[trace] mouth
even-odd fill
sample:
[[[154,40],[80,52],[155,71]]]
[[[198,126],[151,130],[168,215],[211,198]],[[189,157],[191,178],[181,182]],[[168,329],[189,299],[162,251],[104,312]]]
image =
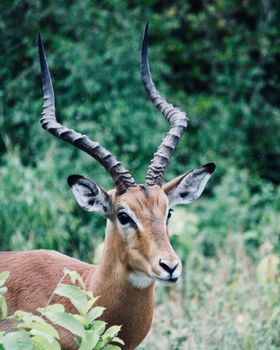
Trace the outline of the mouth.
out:
[[[167,285],[171,285],[175,284],[178,280],[179,279],[178,277],[174,278],[170,278],[166,279],[155,276],[151,277],[155,280],[156,280],[162,283]]]

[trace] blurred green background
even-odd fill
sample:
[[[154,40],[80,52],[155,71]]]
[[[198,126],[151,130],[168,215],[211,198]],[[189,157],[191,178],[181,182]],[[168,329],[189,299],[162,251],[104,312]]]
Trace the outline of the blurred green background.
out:
[[[141,349],[247,349],[280,349],[280,279],[279,275],[280,229],[280,80],[280,9],[279,2],[271,0],[254,1],[250,0],[206,1],[195,0],[159,1],[152,0],[134,1],[114,0],[102,1],[82,0],[78,1],[2,0],[0,6],[0,250],[22,250],[38,248],[55,249],[90,262],[95,261],[104,235],[105,221],[100,217],[83,212],[77,207],[66,184],[67,175],[80,173],[93,179],[107,189],[112,188],[112,181],[99,164],[83,153],[55,139],[42,130],[39,121],[42,105],[42,96],[36,40],[39,31],[43,36],[55,89],[58,118],[65,124],[87,134],[112,151],[141,183],[150,160],[168,126],[148,100],[140,78],[139,57],[141,35],[146,19],[150,21],[150,60],[153,77],[162,95],[185,111],[190,119],[189,127],[181,140],[165,174],[166,181],[190,169],[211,161],[217,162],[217,169],[202,197],[190,206],[176,209],[171,220],[172,241],[183,262],[184,271],[182,280],[175,289],[159,289],[153,329]]]

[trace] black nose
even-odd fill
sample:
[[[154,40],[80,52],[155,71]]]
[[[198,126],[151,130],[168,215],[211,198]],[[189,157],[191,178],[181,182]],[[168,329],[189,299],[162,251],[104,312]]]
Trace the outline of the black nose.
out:
[[[173,267],[171,267],[165,263],[161,258],[159,261],[159,265],[172,276],[173,273],[176,269],[179,263],[178,263]]]

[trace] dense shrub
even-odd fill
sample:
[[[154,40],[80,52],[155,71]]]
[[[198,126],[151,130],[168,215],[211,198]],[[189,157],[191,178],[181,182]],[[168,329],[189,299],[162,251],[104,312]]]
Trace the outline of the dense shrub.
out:
[[[55,87],[58,116],[65,124],[89,135],[109,149],[128,166],[138,182],[143,182],[145,171],[168,125],[147,100],[139,75],[139,55],[141,32],[146,20],[151,21],[150,50],[151,69],[154,79],[163,95],[187,112],[190,123],[166,171],[167,180],[209,161],[217,162],[217,169],[202,198],[190,207],[176,209],[171,220],[172,241],[183,262],[186,273],[173,301],[178,314],[173,315],[174,323],[161,326],[166,333],[165,340],[170,349],[200,348],[215,349],[273,349],[279,345],[277,338],[279,309],[274,301],[277,282],[267,279],[267,270],[279,271],[277,263],[280,249],[279,214],[280,134],[279,85],[279,4],[275,1],[200,1],[194,0],[129,2],[122,0],[94,1],[87,0],[71,1],[3,0],[0,5],[0,250],[44,248],[55,249],[91,262],[96,258],[95,251],[104,235],[105,222],[102,218],[83,212],[76,206],[66,185],[66,177],[75,172],[92,178],[106,189],[112,188],[111,179],[96,162],[80,152],[54,139],[41,130],[39,122],[42,99],[36,43],[37,32],[41,32],[44,40]],[[159,310],[167,305],[165,292],[160,288],[158,303]],[[217,270],[218,276],[231,275],[233,283],[221,277],[215,288],[211,283],[216,278]],[[151,349],[156,349],[158,337],[149,340]],[[243,258],[240,264],[235,254],[241,249]],[[249,284],[246,265],[249,260],[251,274]],[[213,296],[219,305],[206,304]],[[255,311],[250,310],[249,298],[256,306]],[[245,327],[242,334],[238,321]],[[256,289],[258,296],[249,294]]]

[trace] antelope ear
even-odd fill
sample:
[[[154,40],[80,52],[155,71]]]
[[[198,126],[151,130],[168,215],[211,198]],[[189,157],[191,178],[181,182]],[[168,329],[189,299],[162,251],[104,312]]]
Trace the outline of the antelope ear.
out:
[[[87,178],[80,175],[72,175],[67,178],[68,184],[71,188],[73,194],[79,206],[85,210],[90,212],[94,211],[106,217],[109,217],[111,213],[111,202],[110,197],[107,192],[103,189],[97,184],[91,180]]]
[[[202,166],[178,177],[164,185],[163,188],[165,192],[168,197],[170,207],[179,204],[189,204],[194,200],[200,197],[207,183],[210,178],[216,167],[214,163],[209,163]]]

